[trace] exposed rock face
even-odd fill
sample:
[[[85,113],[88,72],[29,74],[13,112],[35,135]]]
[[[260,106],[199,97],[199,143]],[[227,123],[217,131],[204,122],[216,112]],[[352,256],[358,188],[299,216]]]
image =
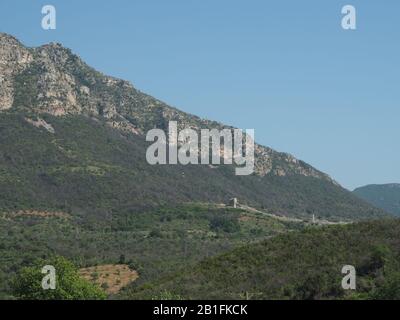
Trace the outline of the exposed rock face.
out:
[[[108,125],[122,131],[137,134],[145,134],[149,129],[156,128],[167,129],[169,120],[177,121],[180,130],[184,128],[203,129],[215,129],[230,128],[219,123],[203,119],[183,112],[169,106],[162,102],[135,89],[129,82],[104,75],[85,64],[80,58],[59,44],[50,44],[35,48],[26,48],[14,38],[8,35],[0,33],[0,111],[9,109],[26,111],[37,114],[48,113],[57,116],[80,114],[103,117],[107,121]],[[260,145],[255,145],[255,173],[263,177],[268,174],[282,176],[297,174],[316,177],[336,183],[327,175],[285,153],[280,153]]]
[[[48,123],[44,120],[40,118],[36,119],[38,120],[28,119],[30,118],[25,118],[26,121],[34,126],[38,128],[43,128],[49,132],[51,133],[55,133],[55,131],[51,124]]]
[[[0,33],[0,110],[10,109],[13,105],[14,93],[13,79],[15,75],[24,70],[27,65],[32,62],[33,58],[31,52],[19,43],[15,38],[2,33]]]

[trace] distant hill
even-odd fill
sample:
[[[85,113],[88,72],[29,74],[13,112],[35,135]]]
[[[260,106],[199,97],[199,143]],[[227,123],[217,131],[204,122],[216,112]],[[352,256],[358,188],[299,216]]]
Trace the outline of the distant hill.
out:
[[[309,228],[303,231],[295,232],[280,235],[257,244],[251,244],[224,254],[204,260],[195,266],[184,270],[178,270],[174,276],[163,277],[150,283],[135,283],[123,293],[124,297],[130,298],[147,299],[158,296],[162,292],[188,299],[359,299],[400,299],[400,240],[398,236],[400,232],[400,220],[383,220],[373,222],[362,222],[354,224],[332,226],[320,228]],[[357,270],[356,291],[346,291],[342,289],[341,282],[344,276],[341,272],[344,265],[353,265]]]
[[[355,189],[354,194],[365,200],[373,205],[397,216],[400,216],[400,184],[394,184],[373,185],[369,185]]]

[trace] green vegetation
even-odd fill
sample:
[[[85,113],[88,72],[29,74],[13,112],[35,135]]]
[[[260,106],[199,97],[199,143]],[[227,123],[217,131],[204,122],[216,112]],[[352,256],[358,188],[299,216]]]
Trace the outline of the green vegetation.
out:
[[[303,228],[302,223],[284,222],[257,213],[219,207],[214,203],[226,203],[229,198],[238,197],[240,202],[274,214],[301,217],[309,221],[311,215],[332,220],[360,219],[381,216],[381,212],[369,206],[344,190],[327,181],[311,177],[297,176],[236,177],[229,165],[212,169],[206,166],[149,166],[145,159],[146,144],[140,136],[122,134],[104,125],[101,119],[77,116],[59,118],[46,115],[40,116],[54,127],[55,134],[29,124],[24,118],[33,116],[27,114],[1,113],[0,121],[0,298],[13,298],[9,279],[22,268],[31,265],[39,256],[46,260],[56,254],[64,256],[81,268],[106,263],[118,263],[123,255],[127,264],[136,268],[140,275],[136,285],[140,286],[172,273],[180,267],[189,268],[202,259],[291,230]],[[42,217],[23,214],[32,210],[47,213],[60,212],[63,216]]]
[[[230,250],[238,246],[259,241],[278,234],[303,227],[303,224],[285,223],[269,217],[237,209],[221,208],[212,205],[196,204],[184,204],[174,208],[162,207],[141,212],[131,212],[111,215],[104,219],[92,220],[90,224],[79,216],[53,217],[45,217],[25,215],[16,216],[9,213],[0,214],[0,298],[11,298],[10,279],[24,267],[29,266],[39,257],[46,261],[56,255],[62,255],[74,262],[80,268],[104,264],[125,262],[132,269],[138,271],[140,276],[138,282],[143,283],[174,271],[183,266],[188,266],[210,256]],[[238,226],[235,230],[213,229],[211,223],[221,216],[224,221],[231,221]]]
[[[150,208],[176,203],[192,202],[225,203],[232,197],[238,197],[240,202],[259,208],[264,208],[271,213],[305,218],[309,220],[312,215],[334,221],[343,220],[356,220],[383,216],[382,212],[367,204],[350,193],[326,180],[298,175],[290,175],[283,177],[268,175],[264,177],[254,176],[235,176],[232,166],[221,166],[214,169],[207,166],[198,166],[194,165],[154,166],[147,164],[145,157],[147,144],[141,136],[123,134],[105,126],[101,119],[95,119],[82,116],[72,116],[60,118],[45,115],[41,116],[55,128],[55,134],[48,132],[43,128],[36,128],[25,120],[30,115],[0,113],[0,191],[0,211],[7,212],[18,210],[30,209],[63,211],[79,217],[90,223],[118,214],[146,211]]]
[[[117,278],[114,282],[101,283],[103,275],[109,278],[112,266],[119,263],[139,272],[139,279],[114,298],[180,299],[187,298],[281,298],[304,299],[333,298],[390,298],[399,296],[398,246],[395,240],[399,230],[398,222],[365,223],[325,228],[314,227],[303,230],[311,219],[347,222],[386,217],[385,212],[372,206],[336,184],[326,175],[289,155],[256,145],[256,167],[262,175],[236,176],[232,166],[181,165],[150,166],[145,159],[147,146],[143,134],[154,128],[166,129],[171,119],[186,127],[221,129],[224,125],[184,113],[138,91],[125,81],[105,76],[88,66],[69,50],[57,44],[27,49],[7,35],[0,34],[4,57],[28,56],[34,60],[23,67],[18,61],[5,60],[14,96],[12,109],[0,112],[0,299],[103,299],[105,295],[102,290],[80,278],[74,266],[88,269],[88,279],[97,280],[110,295],[138,276],[126,279]],[[360,292],[347,295],[338,289],[338,269],[341,264],[356,264],[360,271]],[[42,274],[38,272],[43,264],[57,266],[59,288],[54,291],[38,291]],[[243,209],[226,208],[223,204],[233,197],[238,198]],[[103,274],[95,266],[109,267]],[[67,114],[55,118],[49,114]]]
[[[105,299],[106,295],[101,289],[80,277],[75,266],[70,262],[64,258],[60,257],[56,257],[51,259],[41,260],[36,261],[34,265],[30,267],[26,267],[19,271],[12,284],[12,291],[14,296],[19,299],[30,300],[90,300]],[[42,280],[44,276],[41,272],[42,268],[47,265],[55,267],[56,277],[55,289],[44,290],[42,287]]]
[[[218,216],[216,216],[212,218],[210,222],[210,226],[211,230],[218,232],[221,231],[225,232],[230,233],[238,232],[240,229],[240,225],[238,219],[234,217]]]
[[[396,216],[400,216],[400,184],[385,184],[383,185],[369,185],[364,187],[358,188],[354,190],[354,194],[375,206],[384,210]]]
[[[37,98],[39,93],[38,86],[39,75],[41,72],[41,67],[38,63],[33,63],[27,68],[22,72],[17,75],[14,79],[14,89],[15,87],[13,106],[15,108],[22,109],[27,109],[37,106]]]
[[[167,292],[189,299],[278,299],[395,299],[400,297],[400,242],[398,237],[400,226],[400,220],[386,220],[381,221],[323,227],[310,227],[305,230],[277,236],[257,244],[251,244],[224,254],[204,260],[191,269],[179,270],[175,273],[143,285],[133,283],[123,294],[123,298],[148,299],[160,292]],[[354,265],[357,271],[357,291],[344,291],[341,286],[342,275],[341,270],[344,265]]]

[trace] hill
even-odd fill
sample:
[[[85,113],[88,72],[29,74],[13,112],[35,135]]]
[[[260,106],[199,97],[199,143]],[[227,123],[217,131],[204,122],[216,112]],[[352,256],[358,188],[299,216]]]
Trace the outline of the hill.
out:
[[[400,220],[383,220],[372,222],[364,222],[346,225],[339,225],[320,228],[311,227],[302,231],[289,233],[277,236],[257,244],[251,244],[203,261],[190,269],[178,270],[175,275],[162,278],[144,285],[139,283],[133,285],[122,294],[124,298],[146,299],[158,296],[160,292],[189,299],[356,299],[400,299],[400,241],[398,237],[400,226]],[[357,291],[344,291],[341,285],[343,276],[340,272],[345,265],[355,266],[357,273]]]
[[[155,209],[147,208],[140,212],[123,211],[102,218],[98,215],[94,215],[89,218],[52,211],[21,211],[0,213],[0,298],[11,298],[10,282],[23,267],[32,265],[37,259],[50,260],[55,256],[62,256],[74,262],[82,271],[95,270],[95,281],[107,284],[107,292],[114,293],[129,282],[138,272],[140,281],[146,282],[157,279],[160,275],[169,274],[184,266],[189,266],[204,258],[218,254],[242,245],[259,241],[283,233],[303,228],[305,223],[284,221],[253,211],[199,203],[187,203],[179,205],[160,206]],[[101,273],[105,265],[113,265],[128,265],[134,274],[126,270],[116,278],[110,270]]]
[[[384,184],[382,185],[370,185],[362,187],[355,189],[353,193],[362,199],[377,207],[382,209],[397,216],[400,216],[400,184]]]

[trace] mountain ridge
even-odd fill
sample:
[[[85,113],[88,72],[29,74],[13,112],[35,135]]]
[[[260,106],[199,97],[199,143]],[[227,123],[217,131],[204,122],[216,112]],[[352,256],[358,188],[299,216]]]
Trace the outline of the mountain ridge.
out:
[[[214,121],[203,119],[179,110],[136,89],[130,82],[105,75],[90,67],[68,49],[57,43],[46,44],[35,48],[28,48],[24,46],[14,37],[0,33],[0,43],[3,68],[0,71],[13,77],[12,84],[0,82],[0,87],[4,93],[0,98],[0,110],[24,110],[40,114],[46,113],[58,116],[73,114],[99,115],[107,119],[108,125],[121,130],[138,134],[143,134],[150,129],[157,128],[166,129],[168,121],[177,121],[179,129],[190,127],[194,129],[218,128],[234,128]],[[256,143],[255,148],[255,174],[262,176],[269,174],[283,176],[289,174],[298,174],[320,178],[338,184],[328,175],[287,153],[279,152]],[[35,99],[25,99],[19,88],[26,92],[27,85],[31,86]],[[110,97],[109,91],[116,91],[117,98]],[[42,75],[35,79],[32,73],[38,72]],[[5,70],[6,63],[11,66]],[[31,102],[28,106],[26,101]]]

